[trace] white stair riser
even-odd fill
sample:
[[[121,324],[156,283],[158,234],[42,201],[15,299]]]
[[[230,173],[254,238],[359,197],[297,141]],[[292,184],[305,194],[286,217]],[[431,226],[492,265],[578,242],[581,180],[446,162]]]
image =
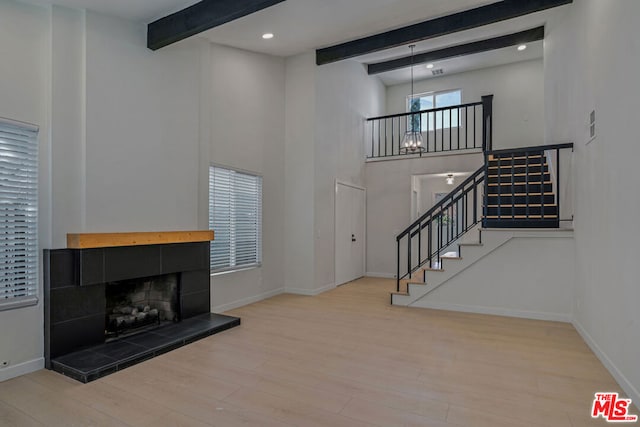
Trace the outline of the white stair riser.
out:
[[[408,289],[409,296],[401,295],[392,295],[392,305],[408,306],[444,284],[448,280],[466,269],[478,261],[504,244],[513,237],[512,233],[498,232],[500,233],[482,232],[482,246],[462,246],[461,251],[462,259],[442,259],[443,271],[427,271],[426,276],[426,284],[415,284],[409,283]],[[479,241],[471,242],[467,240],[467,243],[477,243]]]

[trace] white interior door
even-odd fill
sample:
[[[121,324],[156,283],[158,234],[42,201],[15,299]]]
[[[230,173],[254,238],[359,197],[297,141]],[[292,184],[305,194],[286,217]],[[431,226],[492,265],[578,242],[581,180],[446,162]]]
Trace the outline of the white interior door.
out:
[[[335,233],[335,281],[337,285],[346,283],[364,276],[365,264],[365,244],[366,216],[365,209],[366,198],[364,189],[341,183],[336,183]]]

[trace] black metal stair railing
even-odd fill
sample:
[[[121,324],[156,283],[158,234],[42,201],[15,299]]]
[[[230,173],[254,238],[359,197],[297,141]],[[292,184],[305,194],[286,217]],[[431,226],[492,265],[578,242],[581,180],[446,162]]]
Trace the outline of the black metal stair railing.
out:
[[[482,96],[482,101],[446,107],[376,117],[367,119],[367,159],[373,159],[409,155],[419,155],[442,152],[455,152],[480,149],[484,151],[491,150],[491,135],[493,95]],[[407,149],[402,145],[405,134],[409,131],[418,132],[422,135],[422,146],[417,149]]]
[[[481,221],[486,167],[482,166],[457,187],[397,236],[397,290],[400,291],[400,280],[409,277],[424,266],[433,267],[435,262],[439,263],[442,255],[447,247],[451,246],[464,234]]]
[[[482,221],[483,228],[558,228],[561,221],[573,221],[571,210],[561,210],[561,202],[572,200],[566,197],[569,187],[564,170],[572,163],[569,151],[573,151],[573,143],[560,144],[491,151],[485,151],[485,164],[462,183],[397,236],[397,291],[400,292],[400,281],[413,275],[425,266],[433,268],[436,262],[439,269],[442,254],[474,226]]]

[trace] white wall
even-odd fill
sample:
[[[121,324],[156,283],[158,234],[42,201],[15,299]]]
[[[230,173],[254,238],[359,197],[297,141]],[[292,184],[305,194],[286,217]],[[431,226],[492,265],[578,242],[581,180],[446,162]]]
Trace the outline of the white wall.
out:
[[[84,47],[86,23],[85,11],[58,7],[53,7],[51,11],[51,82],[50,86],[51,100],[48,106],[51,118],[50,130],[52,165],[50,187],[56,191],[52,201],[51,222],[56,225],[51,231],[51,243],[45,247],[64,247],[66,243],[66,234],[72,230],[84,230],[86,226],[86,141],[85,117],[86,109],[85,51]]]
[[[494,120],[493,141],[493,149],[533,146],[542,144],[544,133],[544,104],[543,61],[538,59],[456,74],[423,80],[415,82],[415,92],[420,93],[452,89],[463,89],[463,103],[480,102],[483,95],[494,94],[493,105]],[[410,84],[391,85],[387,89],[387,114],[406,112],[406,99],[410,91]]]
[[[314,234],[315,214],[314,210],[315,150],[315,133],[316,93],[315,89],[316,73],[315,57],[313,53],[307,53],[286,59],[286,99],[285,172],[285,209],[284,214],[286,229],[284,236],[285,251],[284,270],[284,285],[287,292],[307,293],[312,291],[315,285]]]
[[[365,119],[382,114],[385,101],[384,87],[378,78],[368,76],[363,65],[354,61],[344,61],[317,67],[316,92],[316,118],[314,155],[315,159],[315,201],[315,277],[314,290],[325,289],[334,285],[335,266],[334,252],[335,179],[364,187],[364,139]]]
[[[547,132],[547,143],[575,141],[575,222],[576,282],[574,308],[574,324],[637,405],[640,400],[640,324],[637,248],[640,234],[635,213],[640,211],[640,198],[635,177],[636,164],[640,154],[635,123],[640,109],[640,97],[637,90],[637,77],[640,73],[640,45],[635,35],[640,14],[640,2],[629,0],[606,2],[595,0],[577,0],[547,25],[545,44],[545,85]],[[588,144],[588,113],[596,108],[597,138]]]
[[[483,163],[483,154],[467,154],[466,155],[436,156],[411,159],[371,162],[367,163],[365,169],[365,179],[367,190],[367,273],[374,276],[393,277],[396,273],[396,236],[411,224],[411,195],[412,175],[438,174],[453,171],[476,171]]]
[[[146,26],[88,12],[86,43],[86,229],[95,232],[174,230],[193,229],[197,223],[197,214],[199,86],[199,46],[195,43],[184,43],[154,52],[146,49]]]
[[[551,320],[570,321],[572,312],[573,288],[575,282],[574,257],[574,240],[569,237],[554,237],[550,235],[542,237],[516,237],[451,279],[411,306],[435,308]],[[487,233],[503,233],[500,231],[483,232],[483,237]],[[468,248],[465,250],[480,250],[483,248]]]
[[[219,310],[249,303],[283,291],[284,282],[283,267],[284,263],[285,173],[285,63],[283,59],[212,44],[210,58],[211,99],[209,157],[210,162],[260,174],[263,178],[263,267],[241,272],[212,276],[212,307]],[[206,169],[201,174],[201,179],[206,179]]]
[[[4,1],[0,3],[0,89],[0,117],[32,123],[40,126],[39,142],[40,168],[39,187],[39,252],[49,244],[51,229],[50,217],[49,136],[49,49],[50,15],[49,9],[25,4]],[[40,288],[40,303],[36,306],[0,312],[0,360],[10,361],[9,368],[0,369],[0,381],[43,366],[43,326],[42,292]],[[39,282],[41,283],[42,274],[40,269]]]
[[[477,170],[477,168],[469,171],[446,171],[449,172],[456,172],[456,176],[452,185],[447,184],[446,177],[440,176],[417,176],[419,184],[415,189],[418,193],[418,203],[419,213],[423,214],[431,208],[434,204],[434,197],[435,193],[449,193],[455,188],[467,179],[469,175]]]

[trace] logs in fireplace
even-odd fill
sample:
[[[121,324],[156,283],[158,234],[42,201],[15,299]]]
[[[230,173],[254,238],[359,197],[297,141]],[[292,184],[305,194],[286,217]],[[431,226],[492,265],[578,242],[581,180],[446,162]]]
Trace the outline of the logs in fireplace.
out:
[[[107,342],[145,330],[150,330],[160,326],[164,323],[180,322],[178,274],[167,274],[148,278],[136,279],[107,283],[105,287],[106,299],[105,333]]]

